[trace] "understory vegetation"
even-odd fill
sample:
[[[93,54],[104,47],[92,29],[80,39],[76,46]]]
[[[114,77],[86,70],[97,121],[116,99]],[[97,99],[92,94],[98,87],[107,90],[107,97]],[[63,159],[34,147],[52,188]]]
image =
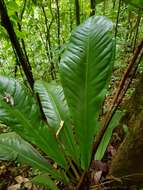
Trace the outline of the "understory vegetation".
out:
[[[0,116],[0,189],[15,190],[44,190],[91,190],[110,189],[141,190],[143,186],[143,167],[142,163],[143,153],[143,82],[143,23],[142,17],[143,9],[143,0],[137,0],[61,0],[0,0]]]

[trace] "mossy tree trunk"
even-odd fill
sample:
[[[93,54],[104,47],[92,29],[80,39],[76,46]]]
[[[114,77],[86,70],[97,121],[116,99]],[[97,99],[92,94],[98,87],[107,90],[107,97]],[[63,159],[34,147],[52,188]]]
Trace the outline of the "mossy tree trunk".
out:
[[[118,183],[117,182],[112,185],[126,186],[128,187],[134,185],[136,186],[143,185],[143,75],[142,75],[136,86],[135,91],[133,95],[130,99],[128,103],[128,113],[126,114],[126,118],[124,118],[124,120],[128,126],[129,127],[129,131],[126,137],[120,147],[115,157],[112,162],[110,171],[110,175],[115,179],[117,179]]]

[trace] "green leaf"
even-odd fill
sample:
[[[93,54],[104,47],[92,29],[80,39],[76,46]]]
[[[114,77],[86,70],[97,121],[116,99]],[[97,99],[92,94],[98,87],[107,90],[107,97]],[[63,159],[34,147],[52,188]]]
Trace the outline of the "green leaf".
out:
[[[51,180],[48,174],[43,174],[35,177],[30,181],[33,181],[31,182],[37,185],[39,185],[52,190],[59,190],[59,188],[57,188],[56,184]]]
[[[24,39],[26,36],[26,32],[21,31],[17,30],[16,33],[18,38],[20,39]]]
[[[96,3],[96,5],[100,3],[104,2],[104,0],[97,0]]]
[[[8,2],[7,5],[8,13],[10,17],[14,15],[17,15],[15,14],[17,10],[18,11],[19,11],[19,7],[17,3],[14,1],[12,0]],[[17,18],[16,20],[18,20],[18,18],[19,17],[14,17]]]
[[[0,137],[0,160],[16,160],[21,163],[27,164],[44,172],[44,171],[50,173],[54,178],[58,179],[62,179],[61,174],[50,165],[47,160],[44,159],[30,144],[25,141],[18,135],[13,132],[9,133],[1,134]]]
[[[93,139],[98,129],[96,129],[96,123],[100,108],[103,101],[101,98],[103,93],[102,92],[106,87],[108,83],[111,73],[113,63],[114,51],[114,43],[111,36],[112,23],[104,17],[95,17],[91,17],[77,28],[73,33],[70,40],[68,47],[63,56],[60,63],[60,71],[62,83],[65,94],[72,117],[74,122],[75,130],[80,148],[81,160],[81,165],[83,169],[88,168],[91,158]]]
[[[18,11],[19,7],[17,3],[14,1],[12,0],[8,2],[7,5],[8,9],[13,10],[13,12],[16,11]]]
[[[52,159],[56,162],[61,166],[66,169],[68,166],[65,158],[58,143],[54,133],[53,132],[49,127],[49,126],[42,122],[41,116],[37,105],[33,96],[24,90],[21,86],[16,80],[0,76],[0,91],[1,95],[0,104],[0,120],[5,124],[11,127],[15,131],[22,137],[33,144],[34,144],[47,154],[48,157]],[[9,104],[3,101],[7,99],[8,100],[9,98]]]
[[[125,2],[139,8],[143,7],[143,1],[141,0],[125,0]]]
[[[120,121],[124,114],[125,113],[121,111],[117,111],[114,115],[111,121],[110,122],[108,127],[102,139],[98,148],[95,156],[95,160],[100,160],[102,159],[104,155],[110,140],[112,136],[112,133],[115,127],[117,127]]]
[[[63,92],[63,88],[61,86],[54,84],[48,84],[44,82],[40,81],[36,81],[35,86],[35,90],[39,95],[43,110],[49,124],[49,126],[55,129],[55,134],[58,134],[57,137],[59,140],[62,146],[65,150],[68,155],[77,163],[78,161],[79,154],[77,145],[73,134],[72,127],[70,119],[70,115],[66,100]],[[63,126],[61,126],[61,125],[63,121]]]
[[[42,81],[36,81],[35,86],[34,85],[35,90],[39,95],[44,113],[50,126],[56,129],[58,129],[60,125],[61,120],[67,121],[68,119],[69,121],[69,112],[66,101],[64,95],[62,87],[54,84],[48,84]]]

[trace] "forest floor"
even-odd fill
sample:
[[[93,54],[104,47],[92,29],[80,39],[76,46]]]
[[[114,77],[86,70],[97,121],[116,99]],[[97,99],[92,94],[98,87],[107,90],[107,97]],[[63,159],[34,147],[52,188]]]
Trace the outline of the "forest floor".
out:
[[[0,190],[43,190],[43,188],[41,188],[34,186],[30,183],[30,179],[33,175],[33,170],[26,166],[21,166],[17,163],[13,162],[0,161]]]

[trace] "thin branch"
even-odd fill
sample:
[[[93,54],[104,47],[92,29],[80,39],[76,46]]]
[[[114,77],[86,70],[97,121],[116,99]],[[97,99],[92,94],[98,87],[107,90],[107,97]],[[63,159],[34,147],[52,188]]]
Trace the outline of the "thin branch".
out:
[[[142,14],[140,13],[142,13],[142,9],[139,9],[138,15],[137,18],[137,22],[136,26],[137,24],[136,29],[134,41],[134,43],[133,52],[135,49],[137,40],[139,31],[140,24],[141,22],[141,18]]]
[[[24,4],[20,15],[20,21],[22,21],[24,13],[26,8],[27,0],[24,0]]]
[[[53,61],[52,62],[53,56],[51,49],[52,49],[51,47],[50,32],[50,28],[52,24],[54,19],[53,15],[52,13],[52,18],[49,24],[48,25],[48,21],[44,5],[42,5],[42,11],[44,16],[46,29],[46,34],[45,32],[46,38],[46,49],[47,55],[49,55],[51,67],[50,66],[52,80],[54,80],[56,77],[55,67]],[[50,9],[51,11],[51,8]]]
[[[57,14],[56,16],[57,20],[56,18],[57,22],[57,35],[58,45],[58,49],[60,53],[60,44],[61,46],[60,37],[60,13],[59,0],[56,0]],[[58,60],[60,63],[60,55],[59,53]]]
[[[75,189],[76,190],[80,190],[81,187],[85,178],[87,175],[87,171],[84,171],[81,177],[80,178],[80,179]]]

